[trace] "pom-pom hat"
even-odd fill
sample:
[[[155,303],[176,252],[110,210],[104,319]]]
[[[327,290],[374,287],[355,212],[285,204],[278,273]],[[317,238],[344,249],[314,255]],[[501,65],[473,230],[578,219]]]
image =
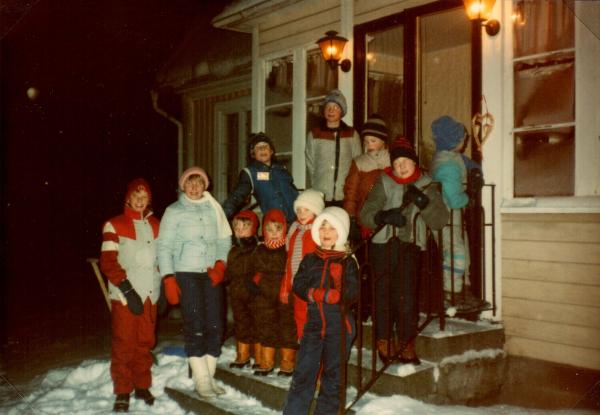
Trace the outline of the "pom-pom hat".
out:
[[[324,105],[331,102],[336,104],[340,107],[341,111],[341,116],[344,117],[347,111],[347,106],[346,99],[342,92],[337,89],[333,89],[335,90],[330,91],[326,97],[325,96]]]
[[[342,208],[334,206],[331,206],[324,209],[316,218],[311,229],[311,234],[312,238],[317,245],[321,246],[321,243],[319,233],[319,229],[321,225],[325,220],[335,228],[338,234],[338,239],[335,244],[334,249],[338,251],[345,251],[346,249],[345,245],[348,237],[350,226],[350,221],[348,213]]]
[[[466,134],[466,130],[463,124],[453,119],[452,117],[446,115],[441,117],[440,117],[433,121],[431,126],[434,140],[436,144],[436,149],[439,151],[447,150],[447,151],[455,149],[463,140]]]
[[[300,193],[294,202],[294,211],[296,211],[299,207],[303,207],[311,211],[315,216],[320,214],[323,210],[325,206],[324,203],[324,194],[318,190],[312,189],[307,189]]]
[[[372,136],[378,138],[387,143],[388,137],[389,132],[385,122],[379,115],[373,113],[366,121],[362,128],[361,133],[361,137],[363,138],[366,136]]]
[[[395,139],[390,146],[390,160],[392,164],[397,158],[402,157],[408,158],[412,160],[418,164],[418,158],[414,149],[411,143],[404,137],[398,135]]]
[[[184,191],[184,187],[185,183],[190,176],[195,175],[200,175],[203,179],[205,186],[206,190],[209,186],[209,180],[207,175],[204,169],[199,167],[195,166],[189,168],[183,172],[179,179],[179,187],[181,191]]]

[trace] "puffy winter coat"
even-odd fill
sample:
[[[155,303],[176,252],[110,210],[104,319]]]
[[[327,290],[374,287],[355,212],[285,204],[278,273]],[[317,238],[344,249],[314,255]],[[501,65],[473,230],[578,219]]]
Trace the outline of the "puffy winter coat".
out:
[[[283,165],[276,163],[269,165],[253,160],[252,163],[241,171],[235,188],[231,193],[223,204],[223,208],[228,218],[232,218],[237,211],[244,205],[251,194],[255,196],[263,214],[272,209],[278,209],[284,212],[288,223],[291,223],[295,218],[295,213],[293,207],[293,203],[298,195],[298,191],[293,182],[293,178]]]
[[[324,193],[326,201],[342,201],[344,197],[344,184],[353,159],[362,153],[360,138],[354,129],[341,121],[339,129],[331,129],[322,124],[318,127],[312,129],[307,136],[305,151],[307,172],[311,187]]]
[[[177,272],[194,272],[201,273],[206,272],[208,267],[212,267],[218,259],[225,262],[231,245],[231,230],[219,205],[206,190],[201,200],[195,201],[190,200],[182,192],[178,201],[170,205],[166,210],[161,223],[158,241],[158,256],[161,275],[173,274]]]
[[[467,205],[469,198],[466,191],[467,172],[462,156],[458,153],[450,151],[439,151],[435,153],[432,163],[432,176],[433,180],[440,182],[442,186],[442,192],[444,200],[450,209],[460,209]]]
[[[104,224],[100,263],[101,270],[107,276],[109,283],[109,295],[112,300],[119,300],[121,292],[117,287],[123,280],[128,279],[133,287],[144,301],[148,296],[153,304],[157,302],[159,296],[161,279],[157,267],[156,243],[159,227],[159,221],[149,213],[145,215],[126,207],[123,214],[111,219]]]

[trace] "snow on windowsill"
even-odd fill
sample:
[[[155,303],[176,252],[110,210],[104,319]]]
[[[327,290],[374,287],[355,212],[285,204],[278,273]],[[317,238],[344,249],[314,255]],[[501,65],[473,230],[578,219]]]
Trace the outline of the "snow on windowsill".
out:
[[[503,199],[500,208],[500,213],[600,213],[600,196],[576,196],[574,197],[551,197],[529,198],[523,198]]]

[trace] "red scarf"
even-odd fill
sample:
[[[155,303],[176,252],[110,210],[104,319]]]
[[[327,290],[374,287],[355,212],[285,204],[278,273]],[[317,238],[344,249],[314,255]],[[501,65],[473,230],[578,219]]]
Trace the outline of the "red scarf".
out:
[[[412,183],[416,181],[420,178],[421,174],[420,170],[418,166],[415,166],[415,170],[412,175],[406,178],[401,178],[395,175],[392,167],[386,167],[384,170],[385,173],[397,183],[400,184],[407,184]]]

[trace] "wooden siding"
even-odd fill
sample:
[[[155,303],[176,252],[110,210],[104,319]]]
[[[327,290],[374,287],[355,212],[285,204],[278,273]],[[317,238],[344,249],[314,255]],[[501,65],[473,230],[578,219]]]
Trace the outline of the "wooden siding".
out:
[[[502,214],[502,253],[503,318],[507,336],[506,349],[510,354],[598,370],[600,366],[600,214]]]

